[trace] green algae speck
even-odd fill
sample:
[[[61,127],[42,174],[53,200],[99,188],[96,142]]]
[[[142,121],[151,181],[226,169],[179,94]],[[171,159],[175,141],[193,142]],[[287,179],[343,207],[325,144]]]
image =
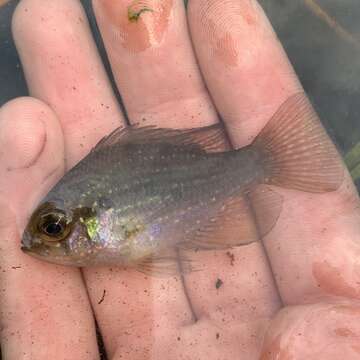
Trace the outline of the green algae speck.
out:
[[[145,12],[153,12],[153,10],[147,7],[142,8],[139,10],[135,10],[134,11],[133,6],[129,6],[128,11],[128,20],[131,22],[136,22],[138,21],[141,14]]]

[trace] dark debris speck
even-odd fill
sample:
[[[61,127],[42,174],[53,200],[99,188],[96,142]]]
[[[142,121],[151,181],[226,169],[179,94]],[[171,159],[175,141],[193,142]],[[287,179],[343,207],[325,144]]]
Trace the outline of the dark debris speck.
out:
[[[218,289],[223,285],[223,281],[219,278],[218,278],[215,284],[216,289]]]
[[[102,296],[100,300],[98,302],[99,305],[104,301],[106,293],[106,291],[104,288]]]

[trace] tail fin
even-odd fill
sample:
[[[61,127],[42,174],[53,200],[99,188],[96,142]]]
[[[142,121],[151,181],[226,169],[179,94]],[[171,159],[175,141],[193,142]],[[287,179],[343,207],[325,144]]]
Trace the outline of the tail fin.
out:
[[[334,191],[340,186],[343,180],[344,166],[334,144],[330,140],[311,104],[304,93],[299,93],[289,98],[278,110],[254,141],[254,145],[264,154],[265,183],[298,190],[316,193]]]

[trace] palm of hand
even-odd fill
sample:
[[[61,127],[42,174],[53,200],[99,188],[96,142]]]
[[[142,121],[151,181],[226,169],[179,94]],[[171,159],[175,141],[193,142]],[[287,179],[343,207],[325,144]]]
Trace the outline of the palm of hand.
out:
[[[53,1],[45,6],[38,0],[23,0],[16,11],[13,24],[15,37],[31,94],[44,102],[29,98],[16,99],[1,108],[0,168],[1,240],[1,293],[2,349],[6,359],[31,358],[56,358],[96,359],[98,355],[93,317],[94,313],[102,333],[109,358],[143,359],[148,358],[218,359],[317,358],[336,359],[341,357],[358,358],[360,350],[358,345],[360,308],[357,301],[360,297],[358,256],[359,242],[357,196],[348,176],[338,191],[320,195],[307,194],[289,190],[279,190],[284,198],[284,208],[276,227],[261,242],[229,251],[201,252],[192,255],[207,270],[187,275],[185,281],[187,292],[178,278],[150,278],[134,271],[111,268],[85,269],[82,276],[79,270],[51,265],[27,257],[19,251],[19,233],[32,207],[57,179],[87,153],[97,140],[124,121],[91,38],[84,14],[76,0]],[[94,7],[117,85],[121,92],[130,119],[134,122],[150,123],[165,127],[194,127],[207,125],[218,121],[217,109],[226,123],[232,143],[237,147],[245,145],[256,135],[277,107],[290,95],[299,90],[300,86],[261,9],[252,2],[227,1],[221,8],[214,1],[195,1],[189,3],[188,18],[194,47],[204,80],[201,76],[186,28],[186,19],[182,1],[151,1],[152,11],[142,12],[136,21],[127,21],[128,4],[94,0]]]

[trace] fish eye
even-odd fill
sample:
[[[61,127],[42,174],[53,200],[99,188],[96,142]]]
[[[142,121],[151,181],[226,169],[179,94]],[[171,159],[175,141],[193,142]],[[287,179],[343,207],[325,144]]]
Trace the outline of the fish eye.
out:
[[[56,241],[63,239],[68,233],[68,225],[66,219],[65,214],[61,212],[51,212],[53,213],[48,213],[41,216],[38,226],[39,231],[44,235],[45,235],[47,240],[51,240]]]
[[[51,222],[46,224],[45,225],[43,228],[44,232],[48,235],[52,235],[56,236],[62,233],[63,231],[63,229],[61,225],[57,223],[52,222],[51,224]]]

